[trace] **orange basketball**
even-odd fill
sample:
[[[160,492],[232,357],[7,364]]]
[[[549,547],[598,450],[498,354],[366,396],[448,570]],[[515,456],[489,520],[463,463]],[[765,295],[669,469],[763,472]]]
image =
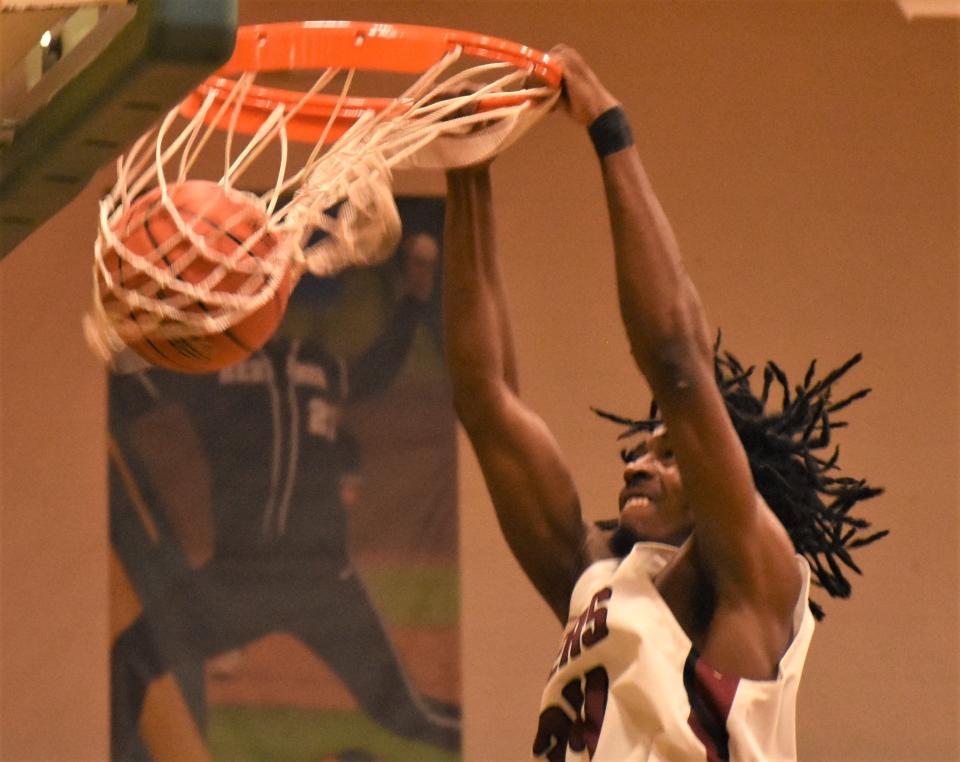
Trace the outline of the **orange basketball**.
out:
[[[132,262],[122,258],[113,247],[103,253],[102,262],[124,294],[144,295],[158,304],[169,304],[189,314],[217,314],[216,297],[229,293],[253,297],[270,284],[264,262],[282,241],[273,232],[259,233],[267,223],[267,216],[253,199],[210,181],[191,180],[168,188],[168,195],[190,233],[203,241],[206,252],[190,240],[162,201],[159,187],[141,197],[110,227],[123,246],[138,257]],[[117,297],[99,274],[100,298],[107,313],[121,314],[126,324],[144,328],[137,335],[122,334],[127,345],[153,365],[186,373],[210,373],[247,358],[274,334],[284,314],[292,285],[289,270],[285,271],[273,296],[255,311],[220,333],[189,333],[169,338],[157,336],[156,321],[150,310]],[[166,287],[144,270],[149,263],[174,279]],[[164,318],[163,329],[190,325],[172,318]],[[190,288],[202,283],[206,298],[189,294]],[[228,255],[227,265],[221,255]]]

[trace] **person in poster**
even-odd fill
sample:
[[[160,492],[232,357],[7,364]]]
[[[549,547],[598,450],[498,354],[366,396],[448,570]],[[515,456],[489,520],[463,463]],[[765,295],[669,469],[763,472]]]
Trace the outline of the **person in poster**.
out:
[[[189,687],[190,667],[248,644],[270,632],[290,632],[333,670],[370,718],[393,733],[451,751],[459,750],[460,726],[457,708],[421,694],[409,681],[382,621],[352,563],[348,548],[348,510],[357,499],[362,452],[357,440],[341,424],[343,405],[379,394],[392,383],[405,362],[419,326],[438,336],[436,288],[439,248],[429,232],[408,234],[393,269],[397,274],[392,305],[379,334],[358,356],[340,356],[307,331],[283,331],[247,360],[204,377],[151,370],[111,378],[111,432],[148,503],[166,507],[155,519],[176,542],[158,545],[137,541],[137,517],[130,490],[117,467],[111,470],[112,539],[144,602],[144,613],[118,635],[112,649],[112,758],[133,759],[141,753],[138,725],[146,692],[153,679],[177,669]],[[323,283],[304,288],[306,303],[325,293]]]

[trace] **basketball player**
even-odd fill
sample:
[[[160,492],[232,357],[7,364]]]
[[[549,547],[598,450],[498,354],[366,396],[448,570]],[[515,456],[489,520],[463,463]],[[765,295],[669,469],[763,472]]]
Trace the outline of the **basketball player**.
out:
[[[859,482],[833,478],[811,451],[829,441],[829,413],[851,400],[830,403],[830,387],[858,358],[816,383],[811,370],[796,401],[779,414],[764,415],[764,403],[750,392],[749,375],[730,355],[716,354],[698,295],[685,269],[674,236],[643,169],[622,107],[574,50],[560,45],[552,51],[564,68],[563,104],[572,119],[587,128],[600,162],[612,230],[621,313],[634,359],[656,398],[659,417],[637,421],[610,415],[638,438],[624,453],[624,478],[617,521],[586,525],[571,474],[545,425],[521,400],[497,257],[488,166],[448,172],[444,320],[447,354],[458,414],[477,454],[505,539],[528,577],[566,629],[543,696],[532,756],[554,760],[783,760],[795,758],[795,695],[815,619],[808,602],[811,567],[830,594],[849,595],[849,586],[835,559],[851,564],[846,548],[877,539],[850,540],[860,527],[847,516],[852,503],[880,492]],[[771,363],[765,385],[785,379]],[[819,496],[828,492],[834,500],[826,506]]]
[[[338,675],[370,718],[396,734],[451,750],[459,749],[459,721],[456,710],[425,698],[410,684],[374,606],[349,557],[347,508],[356,501],[359,452],[356,441],[339,425],[342,405],[382,391],[396,376],[408,354],[417,328],[427,319],[433,281],[412,273],[382,333],[361,356],[348,363],[312,340],[275,338],[245,361],[205,377],[159,371],[113,379],[111,386],[111,427],[141,478],[141,489],[161,493],[147,462],[158,448],[147,445],[150,436],[186,415],[197,433],[180,424],[176,447],[183,451],[168,473],[181,482],[203,461],[212,513],[213,542],[177,532],[192,571],[170,565],[165,581],[139,579],[146,612],[119,636],[112,650],[112,757],[116,760],[136,757],[138,723],[147,686],[161,674],[229,652],[272,632],[287,631],[304,643]],[[132,574],[162,550],[130,548],[130,532],[116,525],[124,519],[122,486],[112,479],[114,539]],[[196,505],[193,523],[172,518],[171,524],[203,524],[203,511]],[[199,453],[185,450],[192,436],[203,448]],[[141,414],[127,421],[118,413],[139,409]],[[169,409],[181,411],[172,419]]]

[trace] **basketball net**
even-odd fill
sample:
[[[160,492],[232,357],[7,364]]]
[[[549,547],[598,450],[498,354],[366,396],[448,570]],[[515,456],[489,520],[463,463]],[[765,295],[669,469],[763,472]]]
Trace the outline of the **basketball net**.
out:
[[[559,87],[526,85],[533,68],[500,61],[486,62],[450,73],[465,51],[459,44],[447,52],[398,97],[358,111],[348,94],[356,69],[326,68],[306,92],[275,91],[289,96],[272,105],[256,129],[240,127],[252,103],[263,99],[252,71],[234,78],[212,78],[141,138],[117,162],[117,182],[100,203],[98,234],[95,245],[93,310],[83,321],[88,341],[98,354],[116,367],[128,341],[146,336],[167,339],[223,332],[270,301],[289,273],[293,284],[306,269],[317,276],[330,276],[349,266],[379,264],[397,248],[401,224],[392,191],[393,171],[412,168],[448,169],[486,162],[513,143],[550,110],[559,94]],[[190,179],[192,169],[216,130],[227,133],[220,185],[227,196],[260,212],[267,223],[228,253],[211,248],[191,225],[205,210],[183,218],[168,190]],[[178,232],[147,255],[128,249],[116,228],[138,197],[155,188]],[[337,96],[323,95],[333,105],[304,165],[292,170],[288,166],[289,132],[302,113],[314,109],[320,93],[342,72],[345,76]],[[236,189],[245,172],[268,147],[280,144],[276,181],[270,190],[259,195]],[[181,275],[198,257],[214,264],[202,281],[192,282]],[[265,255],[252,256],[251,248],[268,235],[280,242]],[[347,111],[356,112],[351,125],[331,142]],[[120,271],[104,262],[107,252],[120,264]],[[180,246],[174,263],[166,258],[173,246]],[[187,124],[177,131],[175,124],[188,114]],[[221,228],[231,230],[230,219]]]

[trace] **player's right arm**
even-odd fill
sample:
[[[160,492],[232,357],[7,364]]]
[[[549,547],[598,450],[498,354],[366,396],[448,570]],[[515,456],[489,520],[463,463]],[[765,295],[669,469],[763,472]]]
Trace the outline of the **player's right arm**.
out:
[[[505,539],[528,577],[562,622],[566,620],[572,587],[584,563],[585,543],[588,531],[582,520],[578,496],[569,471],[552,436],[541,419],[520,400],[514,350],[496,253],[489,168],[485,166],[449,171],[444,250],[445,265],[443,298],[445,345],[456,409],[479,461]]]

